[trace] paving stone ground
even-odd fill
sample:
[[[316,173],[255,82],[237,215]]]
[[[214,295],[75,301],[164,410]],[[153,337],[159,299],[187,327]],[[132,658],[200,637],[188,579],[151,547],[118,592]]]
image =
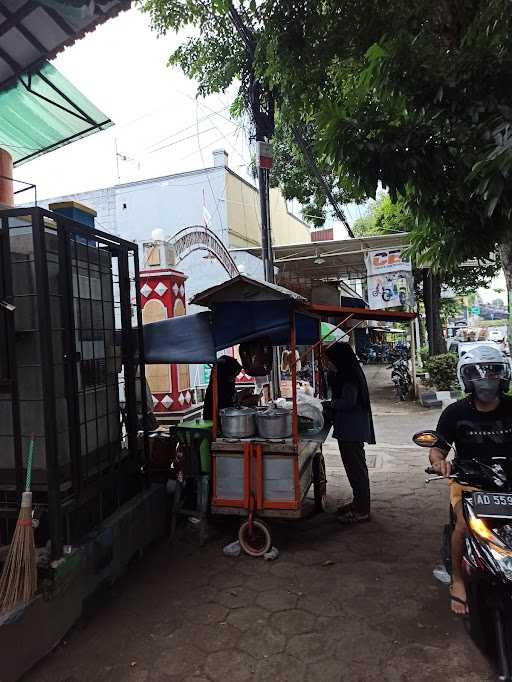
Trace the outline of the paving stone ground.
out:
[[[192,528],[185,528],[178,544],[171,550],[165,542],[147,552],[114,587],[100,595],[61,645],[24,678],[26,682],[280,682],[318,681],[323,682],[483,682],[494,678],[489,666],[468,638],[462,623],[449,613],[447,590],[432,578],[432,567],[438,560],[441,529],[447,513],[447,493],[445,483],[424,486],[426,453],[411,444],[411,436],[417,429],[434,427],[439,413],[393,401],[385,370],[372,366],[366,370],[372,390],[378,445],[368,447],[373,501],[373,522],[343,528],[330,512],[295,522],[272,521],[273,537],[281,556],[274,563],[242,556],[233,560],[223,556],[221,547],[236,536],[236,520],[213,520],[210,542],[200,550]],[[329,507],[331,512],[350,492],[334,440],[325,445],[329,484]]]

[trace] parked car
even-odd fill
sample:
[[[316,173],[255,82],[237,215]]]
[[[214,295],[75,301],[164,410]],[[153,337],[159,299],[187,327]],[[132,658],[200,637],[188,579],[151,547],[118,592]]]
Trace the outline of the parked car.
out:
[[[488,340],[499,342],[504,340],[506,336],[506,331],[503,327],[499,327],[497,328],[493,328],[489,329]]]
[[[507,338],[507,331],[506,327],[497,327],[489,330],[488,339],[498,344],[501,350],[508,355],[510,354],[509,350],[509,346]]]

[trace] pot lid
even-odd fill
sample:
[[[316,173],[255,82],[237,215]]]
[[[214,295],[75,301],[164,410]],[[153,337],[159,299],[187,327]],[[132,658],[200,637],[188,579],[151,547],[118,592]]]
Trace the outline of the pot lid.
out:
[[[258,416],[271,417],[279,417],[289,415],[291,414],[291,411],[286,409],[280,408],[269,408],[265,410],[258,412]]]
[[[253,414],[256,412],[254,409],[246,407],[228,407],[220,410],[220,414],[223,416],[245,416]]]

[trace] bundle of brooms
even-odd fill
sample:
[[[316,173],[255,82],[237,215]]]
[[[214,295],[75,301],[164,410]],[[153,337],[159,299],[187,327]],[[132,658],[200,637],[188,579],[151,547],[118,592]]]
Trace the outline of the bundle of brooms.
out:
[[[10,610],[16,606],[28,603],[37,590],[37,564],[32,515],[32,505],[31,480],[34,445],[34,437],[31,437],[28,450],[25,492],[22,493],[21,508],[12,540],[0,579],[0,612]]]

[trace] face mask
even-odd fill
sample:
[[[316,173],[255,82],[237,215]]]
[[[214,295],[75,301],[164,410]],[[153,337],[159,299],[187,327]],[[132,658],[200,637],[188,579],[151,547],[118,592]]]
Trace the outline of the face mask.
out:
[[[480,379],[473,381],[474,393],[477,400],[483,403],[493,403],[499,395],[500,387],[500,379]]]

